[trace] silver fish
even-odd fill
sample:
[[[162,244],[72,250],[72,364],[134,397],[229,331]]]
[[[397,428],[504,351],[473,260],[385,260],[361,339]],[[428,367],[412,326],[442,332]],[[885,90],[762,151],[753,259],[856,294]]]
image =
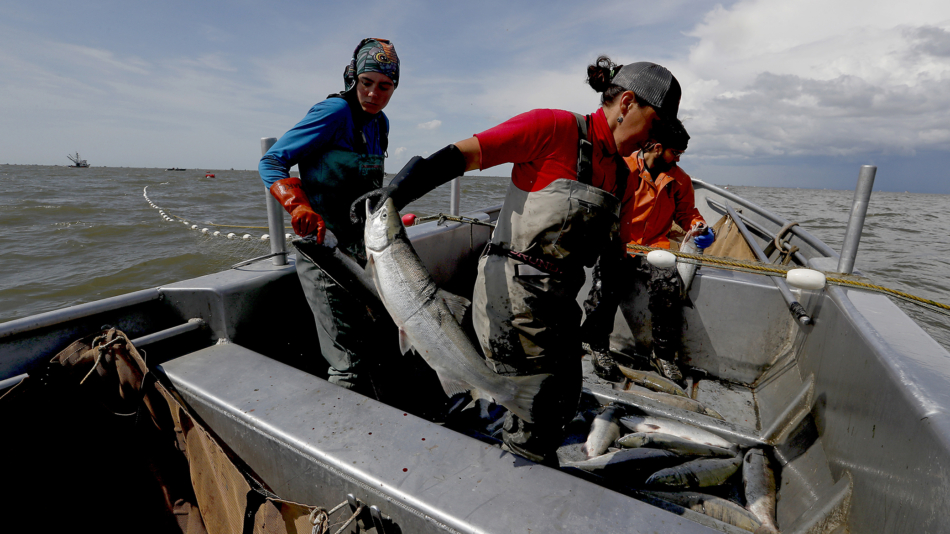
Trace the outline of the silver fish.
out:
[[[647,485],[662,486],[673,488],[698,488],[716,486],[720,485],[737,472],[742,463],[742,458],[738,456],[731,458],[724,459],[712,458],[704,458],[693,460],[677,466],[659,470],[649,477],[646,482]]]
[[[677,270],[683,282],[682,296],[686,296],[699,265],[691,260],[686,260],[678,257],[676,264]],[[702,251],[696,246],[692,237],[687,238],[689,239],[684,239],[679,251],[688,254],[702,254]]]
[[[761,525],[755,515],[739,505],[729,500],[701,493],[688,491],[680,492],[658,492],[646,491],[645,494],[656,497],[703,514],[718,520],[748,531],[757,532]]]
[[[335,246],[330,245],[332,233],[328,231],[324,244],[318,244],[314,237],[295,237],[292,242],[299,253],[316,265],[335,282],[364,304],[371,307],[376,311],[381,312],[379,296],[371,278],[366,272],[355,260]]]
[[[779,533],[775,521],[776,489],[774,473],[764,452],[760,449],[751,449],[744,455],[743,466],[743,484],[747,507],[752,514],[759,520],[763,528],[762,534],[769,533]]]
[[[622,449],[615,452],[610,452],[584,461],[563,463],[561,467],[572,467],[591,472],[601,472],[613,474],[621,474],[633,471],[651,470],[656,468],[657,461],[664,460],[669,460],[677,457],[676,455],[668,451],[657,449],[642,448],[638,449]]]
[[[591,425],[591,429],[586,442],[585,447],[588,459],[604,454],[610,445],[620,437],[620,426],[618,420],[620,413],[620,408],[613,406],[607,406],[604,411],[596,416]]]
[[[668,419],[649,416],[627,416],[620,419],[621,424],[633,432],[656,432],[673,435],[687,440],[728,449],[735,449],[737,445],[717,435],[702,429],[693,425]]]
[[[674,382],[656,373],[636,370],[623,366],[618,366],[622,374],[632,382],[638,385],[649,389],[655,391],[679,396],[689,398],[685,391],[678,385]]]
[[[688,397],[654,391],[631,384],[623,391],[629,394],[647,398],[657,401],[670,406],[710,416],[722,420],[724,419],[719,413],[706,407],[701,403]]]
[[[491,371],[458,322],[470,304],[467,300],[439,289],[411,245],[400,217],[390,198],[373,213],[367,201],[364,235],[369,270],[380,298],[399,330],[399,342],[402,353],[414,348],[436,372],[446,393],[450,396],[476,388],[487,394],[526,421],[532,422],[533,404],[542,382],[551,375],[547,374],[518,377],[505,377]]]
[[[617,440],[618,445],[628,448],[634,448],[643,447],[664,449],[685,456],[718,457],[734,457],[734,452],[729,449],[688,440],[673,435],[660,433],[646,433],[638,432],[625,435]]]

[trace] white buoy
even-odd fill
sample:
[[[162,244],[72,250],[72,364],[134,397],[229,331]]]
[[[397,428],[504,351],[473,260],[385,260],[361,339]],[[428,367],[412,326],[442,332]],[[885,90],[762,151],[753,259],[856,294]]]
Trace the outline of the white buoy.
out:
[[[191,229],[196,230],[198,229],[198,225],[191,225]]]
[[[207,228],[204,228],[200,231],[204,234],[209,234],[210,232],[211,231]]]
[[[182,220],[183,224],[187,225],[191,224],[187,221],[183,221]]]
[[[814,290],[821,289],[826,285],[826,278],[823,273],[810,269],[793,269],[787,272],[786,279],[788,284],[797,288]]]
[[[267,234],[263,234],[260,239],[263,241],[269,240],[269,235]]]
[[[221,232],[219,231],[215,231],[212,235],[216,237],[220,236],[221,234]]]
[[[228,239],[233,239],[237,237],[236,234],[232,233],[230,233],[226,235]]]
[[[251,239],[251,235],[249,234],[245,234],[243,237],[244,240],[249,240]]]
[[[292,235],[290,233],[286,233],[285,235],[285,239],[292,239]]]
[[[647,261],[651,264],[658,268],[672,268],[676,263],[676,256],[671,252],[664,250],[655,250],[647,253]]]

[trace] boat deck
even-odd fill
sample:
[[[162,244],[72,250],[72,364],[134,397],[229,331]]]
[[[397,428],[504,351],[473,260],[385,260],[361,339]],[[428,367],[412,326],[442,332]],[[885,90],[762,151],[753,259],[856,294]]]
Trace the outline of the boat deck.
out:
[[[0,324],[0,381],[32,372],[69,343],[111,324],[147,350],[149,366],[160,366],[194,411],[283,498],[330,506],[351,493],[396,520],[404,532],[525,532],[529,531],[736,532],[735,527],[641,494],[642,488],[532,464],[496,448],[491,433],[460,432],[331,385],[322,379],[323,366],[312,357],[312,317],[300,291],[293,265],[275,266],[265,260],[225,272]],[[627,409],[692,423],[745,447],[765,447],[779,468],[777,522],[783,532],[934,532],[943,529],[942,512],[950,507],[950,387],[950,355],[885,297],[831,286],[819,291],[794,291],[816,323],[804,327],[795,323],[770,279],[757,275],[702,267],[690,290],[690,305],[684,309],[684,359],[698,378],[691,393],[724,416],[724,421],[628,395],[587,375],[585,402],[624,404]],[[434,223],[409,229],[416,248],[440,285],[460,294],[470,291],[472,267],[490,232],[486,227],[453,224],[437,227]],[[611,347],[641,368],[650,343],[645,298],[626,303],[615,324]],[[829,270],[826,247],[799,229],[794,240],[813,267]],[[697,201],[709,221],[721,213],[715,208],[730,199],[698,184]],[[775,231],[785,223],[746,205],[742,215],[760,227]]]

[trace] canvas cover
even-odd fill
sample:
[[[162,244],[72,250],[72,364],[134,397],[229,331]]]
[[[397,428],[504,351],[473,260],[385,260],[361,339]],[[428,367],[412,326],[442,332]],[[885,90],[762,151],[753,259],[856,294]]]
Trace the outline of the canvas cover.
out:
[[[224,534],[241,533],[282,534],[325,532],[331,525],[323,508],[286,501],[268,492],[187,408],[174,391],[159,382],[148,369],[142,355],[119,330],[107,329],[72,343],[45,366],[0,396],[0,419],[6,428],[0,451],[8,461],[5,483],[7,488],[28,498],[7,501],[7,517],[18,517],[34,531],[87,530],[98,532],[180,532],[188,534]],[[351,515],[345,511],[333,521],[338,524]]]

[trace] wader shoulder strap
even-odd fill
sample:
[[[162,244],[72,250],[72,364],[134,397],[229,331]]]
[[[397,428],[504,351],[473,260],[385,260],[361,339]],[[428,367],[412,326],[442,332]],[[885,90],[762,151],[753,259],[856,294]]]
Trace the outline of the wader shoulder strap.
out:
[[[592,153],[593,149],[592,144],[588,138],[590,115],[585,116],[577,113],[573,113],[577,122],[579,142],[578,143],[577,181],[586,185],[592,185]]]
[[[371,121],[376,121],[377,125],[377,136],[381,151],[383,155],[387,155],[388,145],[388,131],[384,131],[385,122],[381,120],[381,119],[378,113]],[[364,130],[357,126],[354,136],[359,146],[355,147],[357,152],[362,154],[369,155],[368,148],[368,144]]]
[[[381,151],[384,156],[388,157],[388,126],[386,122],[381,120],[382,119],[377,118],[378,125],[380,133],[380,139],[379,139]],[[387,127],[384,131],[383,126],[387,126]]]
[[[363,128],[356,125],[355,116],[359,109],[359,105],[346,95],[344,91],[339,93],[331,94],[326,98],[342,98],[347,101],[353,119],[354,127],[354,142],[355,140],[354,152],[361,154],[368,155],[368,143]],[[379,135],[379,143],[383,154],[386,154],[388,147],[388,130]],[[379,120],[378,115],[371,120]],[[383,130],[378,124],[378,131]]]
[[[587,185],[592,185],[592,144],[588,137],[589,128],[591,117],[590,115],[585,116],[574,112],[577,123],[579,139],[578,146],[577,179],[580,182]],[[622,200],[624,196],[627,184],[629,173],[629,169],[625,163],[622,162],[617,164],[617,170],[615,179],[616,189],[613,195]]]

